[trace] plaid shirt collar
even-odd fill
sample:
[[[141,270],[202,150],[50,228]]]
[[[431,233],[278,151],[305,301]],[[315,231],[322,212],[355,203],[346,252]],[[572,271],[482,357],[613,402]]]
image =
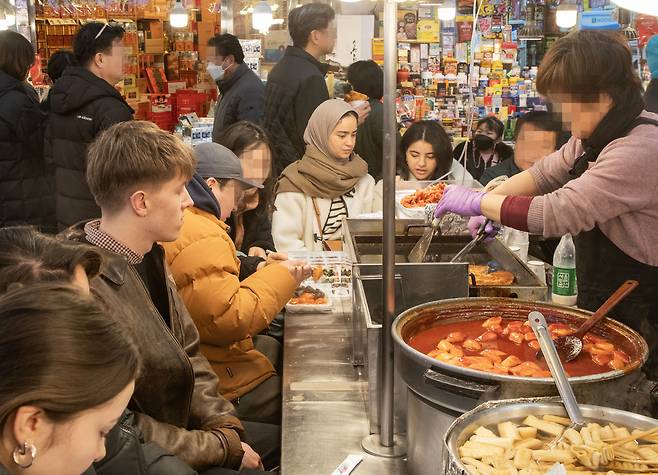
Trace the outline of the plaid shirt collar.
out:
[[[123,244],[117,241],[111,236],[100,230],[100,219],[87,222],[84,227],[84,231],[88,242],[98,247],[126,257],[131,265],[136,265],[142,262],[143,256],[135,252]]]

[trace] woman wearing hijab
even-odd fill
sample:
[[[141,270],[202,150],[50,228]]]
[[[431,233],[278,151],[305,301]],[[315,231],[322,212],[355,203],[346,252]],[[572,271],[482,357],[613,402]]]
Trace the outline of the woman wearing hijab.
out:
[[[275,210],[272,223],[272,233],[278,251],[304,250],[315,251],[336,248],[334,243],[342,238],[342,218],[372,212],[375,181],[368,173],[368,164],[354,153],[358,116],[356,111],[347,103],[341,100],[327,100],[316,109],[309,120],[304,136],[306,150],[302,159],[290,165],[283,171],[275,188]]]

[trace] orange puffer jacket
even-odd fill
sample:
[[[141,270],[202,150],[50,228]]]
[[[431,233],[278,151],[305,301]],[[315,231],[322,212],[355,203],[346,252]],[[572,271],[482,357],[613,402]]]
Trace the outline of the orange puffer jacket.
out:
[[[180,293],[199,331],[201,342],[201,351],[206,356],[220,380],[219,391],[226,399],[233,400],[250,391],[275,373],[273,366],[263,354],[254,349],[252,337],[268,327],[275,316],[292,296],[297,284],[286,268],[278,264],[268,265],[240,283],[239,276],[239,262],[234,244],[228,234],[228,226],[208,212],[193,207],[185,210],[183,225],[178,239],[174,242],[164,244],[166,259]]]

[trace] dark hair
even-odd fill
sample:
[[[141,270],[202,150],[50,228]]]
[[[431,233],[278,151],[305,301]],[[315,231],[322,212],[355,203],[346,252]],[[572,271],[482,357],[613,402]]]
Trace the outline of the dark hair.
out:
[[[260,126],[248,121],[239,121],[220,131],[215,142],[224,146],[231,150],[239,158],[246,151],[261,144],[266,145],[271,151],[272,147],[269,138],[266,133]],[[273,203],[273,190],[277,177],[273,176],[273,158],[270,162],[270,167],[268,177],[264,183],[264,187],[258,191],[259,195],[259,207],[263,207],[268,213],[272,211]]]
[[[123,38],[125,31],[120,25],[112,24],[106,24],[98,22],[91,22],[82,26],[74,38],[73,45],[73,50],[79,64],[84,67],[88,66],[98,52],[107,53],[112,47],[114,42]],[[96,37],[103,28],[103,30],[99,37]]]
[[[85,270],[89,278],[96,276],[99,272],[102,260],[100,253],[90,246],[69,241],[64,241],[42,233],[29,226],[13,226],[0,229],[0,293],[4,292],[14,284],[30,285],[39,282],[60,282],[67,283],[72,280],[76,266],[81,265]]]
[[[236,63],[240,64],[244,62],[244,53],[241,45],[237,37],[231,34],[226,33],[224,34],[217,35],[209,39],[208,45],[215,48],[216,55],[224,57],[224,58],[230,55],[234,56]]]
[[[75,56],[71,51],[65,50],[57,50],[50,58],[47,65],[47,71],[48,75],[53,82],[56,82],[62,75],[65,69],[69,66],[78,66],[78,62]]]
[[[474,132],[482,125],[486,125],[489,129],[494,131],[499,138],[503,136],[504,130],[504,124],[497,118],[493,116],[488,116],[478,120]]]
[[[400,142],[400,150],[398,156],[398,171],[402,179],[407,180],[410,178],[410,171],[406,161],[406,153],[409,147],[414,143],[420,140],[426,141],[432,145],[434,156],[437,162],[437,167],[434,173],[429,179],[433,180],[445,174],[451,169],[453,160],[452,155],[452,144],[450,139],[441,125],[435,121],[426,120],[413,123],[404,134]]]
[[[288,19],[288,26],[289,32],[295,46],[303,48],[307,46],[310,35],[312,31],[326,29],[335,17],[335,12],[331,6],[321,3],[309,3],[293,9],[289,12]]]
[[[355,91],[359,92],[366,95],[370,98],[380,100],[383,96],[383,70],[376,62],[369,60],[367,61],[358,61],[350,65],[347,72],[347,79]]]
[[[139,370],[138,351],[132,339],[119,322],[119,315],[114,315],[93,297],[84,295],[74,287],[47,283],[13,289],[0,296],[0,408],[0,428],[4,425],[15,410],[22,406],[35,405],[44,410],[47,417],[55,422],[64,422],[82,411],[96,407],[112,399],[137,377]]]
[[[616,105],[622,105],[633,100],[641,91],[641,83],[637,71],[633,68],[631,52],[624,37],[617,33],[607,33],[596,31],[583,30],[569,34],[555,42],[545,55],[539,67],[536,84],[538,92],[543,95],[561,94],[572,94],[579,102],[598,102],[598,94],[608,93]]]
[[[523,126],[527,124],[530,124],[542,131],[551,132],[556,132],[556,143],[559,135],[562,131],[562,122],[553,114],[546,111],[529,111],[517,119],[514,136],[515,140],[518,138]]]
[[[31,43],[22,35],[16,32],[9,30],[4,31],[0,31],[0,70],[19,81],[25,81],[30,67],[34,64],[35,58],[35,52]]]

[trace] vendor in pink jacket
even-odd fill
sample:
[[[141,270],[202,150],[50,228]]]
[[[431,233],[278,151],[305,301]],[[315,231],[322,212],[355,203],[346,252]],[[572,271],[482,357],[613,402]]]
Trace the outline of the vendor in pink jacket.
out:
[[[612,311],[614,317],[640,332],[653,350],[658,347],[658,115],[645,112],[640,80],[632,65],[631,54],[624,40],[612,33],[578,31],[558,40],[547,53],[539,68],[536,88],[555,105],[573,136],[566,145],[525,171],[511,178],[488,194],[460,187],[450,187],[437,207],[438,218],[448,212],[474,217],[469,224],[471,231],[487,217],[506,226],[550,237],[558,237],[570,232],[575,236],[577,265],[578,307],[594,311],[626,279],[637,279],[641,285]],[[644,369],[650,379],[658,380],[658,353],[653,351]]]

